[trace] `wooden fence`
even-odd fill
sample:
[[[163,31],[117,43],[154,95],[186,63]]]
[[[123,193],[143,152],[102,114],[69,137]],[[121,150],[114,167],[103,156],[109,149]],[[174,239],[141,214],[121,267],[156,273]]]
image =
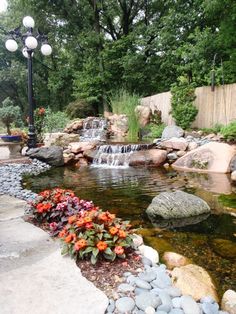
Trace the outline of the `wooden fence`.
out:
[[[195,93],[196,95],[195,104],[198,109],[198,114],[195,121],[193,122],[192,127],[203,128],[210,128],[218,124],[225,125],[236,119],[236,83],[227,85],[215,87],[215,91],[211,91],[211,87],[200,87],[196,88]],[[149,106],[152,112],[155,110],[160,110],[162,113],[162,120],[165,124],[170,125],[175,123],[170,113],[171,109],[171,92],[166,92],[143,98],[141,102],[143,106]]]

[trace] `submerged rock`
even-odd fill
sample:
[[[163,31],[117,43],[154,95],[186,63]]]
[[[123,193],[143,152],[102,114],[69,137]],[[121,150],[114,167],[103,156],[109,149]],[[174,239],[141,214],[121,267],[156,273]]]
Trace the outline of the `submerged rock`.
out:
[[[196,196],[186,193],[182,191],[170,192],[172,193],[165,192],[161,193],[153,199],[151,204],[149,206],[146,211],[147,214],[150,218],[152,220],[156,218],[161,217],[165,219],[179,218],[188,217],[199,215],[210,212],[210,208],[206,202],[200,198]]]
[[[235,242],[229,241],[231,240],[221,239],[213,239],[212,241],[212,245],[213,249],[216,253],[224,258],[236,259],[236,247]]]

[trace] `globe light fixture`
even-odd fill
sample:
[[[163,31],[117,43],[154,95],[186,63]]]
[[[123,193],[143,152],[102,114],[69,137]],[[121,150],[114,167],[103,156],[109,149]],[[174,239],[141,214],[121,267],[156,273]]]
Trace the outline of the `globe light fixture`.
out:
[[[23,25],[27,28],[34,28],[35,24],[34,19],[32,17],[28,16],[27,16],[23,18]]]
[[[31,49],[35,49],[37,47],[38,43],[36,38],[32,36],[30,36],[26,38],[25,43],[26,46]]]
[[[7,50],[11,52],[15,52],[17,50],[18,46],[17,42],[13,39],[9,39],[5,42],[5,46]]]
[[[41,47],[41,53],[46,56],[47,56],[51,55],[52,51],[52,47],[48,44],[43,44]]]
[[[10,38],[6,40],[5,45],[7,50],[13,52],[17,50],[18,46],[16,39],[20,39],[23,45],[22,53],[25,58],[27,58],[28,70],[28,92],[29,114],[29,118],[28,143],[27,141],[28,148],[35,148],[37,145],[37,141],[34,122],[34,111],[33,88],[33,82],[32,59],[34,52],[38,45],[38,41],[42,43],[41,49],[41,53],[46,56],[50,55],[52,52],[52,48],[47,41],[47,37],[38,30],[36,36],[34,36],[33,29],[35,25],[34,19],[29,16],[23,17],[23,25],[27,28],[27,32],[21,33],[20,27],[14,29],[9,32]]]

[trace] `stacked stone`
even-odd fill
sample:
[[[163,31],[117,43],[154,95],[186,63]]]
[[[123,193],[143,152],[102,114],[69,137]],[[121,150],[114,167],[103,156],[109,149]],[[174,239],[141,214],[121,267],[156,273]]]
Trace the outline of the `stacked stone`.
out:
[[[13,164],[5,165],[0,167],[0,194],[7,194],[27,201],[36,197],[37,194],[29,190],[23,188],[21,184],[22,179],[23,175],[28,174],[33,175],[37,175],[51,168],[49,165],[34,158],[31,164]]]

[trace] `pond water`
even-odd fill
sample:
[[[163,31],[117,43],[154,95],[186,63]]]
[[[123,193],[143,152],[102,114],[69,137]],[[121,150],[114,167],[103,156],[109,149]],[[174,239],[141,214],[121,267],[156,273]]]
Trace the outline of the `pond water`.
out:
[[[91,200],[105,210],[109,210],[118,216],[130,220],[143,236],[146,243],[157,249],[161,255],[165,251],[174,251],[190,258],[197,264],[206,268],[212,275],[221,293],[227,289],[236,289],[236,266],[235,262],[236,254],[236,195],[231,186],[229,176],[222,174],[211,174],[179,173],[172,170],[167,171],[163,168],[134,168],[130,167],[125,169],[114,168],[84,167],[79,169],[71,167],[53,168],[37,177],[25,177],[23,184],[37,193],[44,189],[58,186],[74,190],[80,198]],[[185,220],[166,221],[160,220],[152,224],[146,215],[145,210],[151,202],[152,198],[161,192],[181,190],[197,195],[206,201],[212,209],[212,214]]]

